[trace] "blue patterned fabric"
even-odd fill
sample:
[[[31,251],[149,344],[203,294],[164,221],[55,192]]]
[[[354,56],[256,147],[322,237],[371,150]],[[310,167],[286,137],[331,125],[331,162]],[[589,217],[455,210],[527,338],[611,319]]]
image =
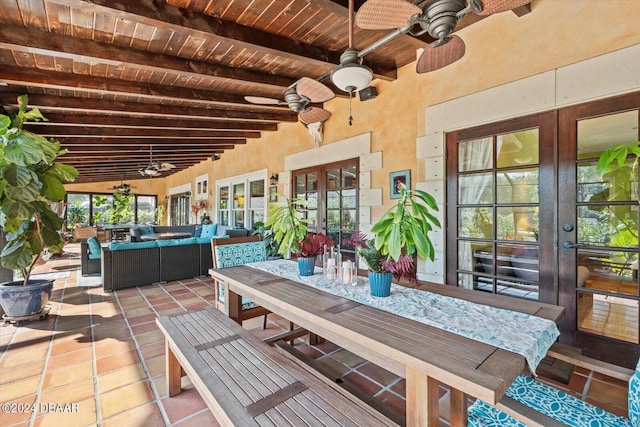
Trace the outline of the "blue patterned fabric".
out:
[[[506,395],[536,410],[572,427],[639,427],[626,418],[617,416],[566,393],[523,375],[519,375],[507,391]],[[474,427],[512,426],[525,427],[523,424],[496,408],[478,399],[469,409],[469,426]]]
[[[640,427],[640,359],[639,359],[636,366],[634,374],[630,379],[629,383],[628,404],[628,411],[630,420],[632,426],[636,427]]]
[[[89,252],[88,257],[90,259],[100,259],[101,257],[101,247],[100,243],[96,237],[92,236],[87,239],[87,243]]]
[[[255,262],[266,261],[266,248],[264,242],[260,241],[250,242],[217,246],[215,248],[216,264],[217,268],[223,268],[241,265]]]
[[[556,324],[550,320],[519,312],[497,308],[439,294],[403,286],[391,283],[391,296],[381,298],[372,296],[367,279],[361,276],[356,285],[342,285],[339,280],[330,280],[320,273],[309,276],[300,276],[296,263],[284,260],[250,263],[251,267],[263,270],[322,290],[337,295],[426,324],[497,347],[523,355],[526,359],[530,370],[534,374],[536,368],[560,334]],[[323,270],[317,267],[318,272]]]
[[[266,261],[266,248],[264,242],[260,241],[252,242],[215,246],[214,253],[217,268],[224,268],[236,266],[254,262]],[[258,305],[243,297],[242,300],[242,308],[243,310],[255,307]],[[219,281],[219,301],[224,304],[224,284]]]
[[[208,238],[210,239],[214,236],[216,235],[217,229],[217,224],[204,224],[202,227],[202,231],[200,237],[204,238]]]

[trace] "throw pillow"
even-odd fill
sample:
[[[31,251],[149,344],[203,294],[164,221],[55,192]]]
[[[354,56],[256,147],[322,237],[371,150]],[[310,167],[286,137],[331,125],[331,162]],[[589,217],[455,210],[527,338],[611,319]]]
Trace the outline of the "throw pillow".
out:
[[[153,226],[141,226],[143,227],[139,227],[141,236],[142,235],[151,234],[155,233],[154,232]]]
[[[200,237],[205,238],[209,238],[209,239],[216,235],[217,229],[217,224],[204,224],[202,227],[202,232]]]
[[[201,224],[199,225],[197,225],[195,229],[194,237],[199,238],[197,237],[201,237],[202,231],[202,229],[203,225]]]
[[[97,238],[92,236],[87,239],[87,243],[89,251],[92,254],[100,254],[101,252],[101,247],[100,243]]]

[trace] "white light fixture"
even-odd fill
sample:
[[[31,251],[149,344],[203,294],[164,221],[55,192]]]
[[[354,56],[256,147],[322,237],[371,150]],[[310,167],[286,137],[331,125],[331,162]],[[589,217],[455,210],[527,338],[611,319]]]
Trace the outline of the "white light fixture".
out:
[[[358,53],[354,48],[349,48],[341,55],[340,62],[340,66],[331,72],[331,79],[335,86],[346,92],[351,93],[361,90],[369,86],[373,78],[373,73],[368,67],[361,65],[358,57]]]

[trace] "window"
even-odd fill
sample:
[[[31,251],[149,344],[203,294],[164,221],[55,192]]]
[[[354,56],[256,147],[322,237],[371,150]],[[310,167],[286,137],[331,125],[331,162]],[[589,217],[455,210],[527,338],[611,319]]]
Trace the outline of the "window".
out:
[[[208,175],[202,175],[195,178],[195,200],[204,199],[208,199]]]
[[[88,193],[67,193],[67,199],[66,222],[68,228],[73,228],[79,225],[87,226],[108,224],[113,222],[111,216],[113,212],[114,198],[114,194]],[[130,195],[130,199],[127,203],[130,209],[123,217],[119,219],[118,223],[151,223],[156,221],[157,196],[153,195]],[[117,197],[125,197],[120,193],[116,193]]]
[[[265,216],[266,200],[265,196],[266,190],[266,171],[237,177],[217,182],[217,211],[216,216],[219,225],[240,228],[252,229],[255,223],[264,221]]]

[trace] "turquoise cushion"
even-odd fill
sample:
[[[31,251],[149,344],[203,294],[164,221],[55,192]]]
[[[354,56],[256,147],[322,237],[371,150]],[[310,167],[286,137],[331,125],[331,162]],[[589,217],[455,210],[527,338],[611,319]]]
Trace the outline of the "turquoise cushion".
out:
[[[605,427],[629,427],[633,425],[625,418],[617,416],[566,393],[524,375],[519,375],[507,391],[506,395],[558,421],[574,427],[592,426]],[[509,426],[526,427],[523,424],[496,408],[478,400],[469,409],[469,419],[468,426],[475,427],[486,427]]]
[[[137,228],[139,229],[141,235],[149,234],[153,234],[155,232],[153,226],[142,226]]]
[[[101,247],[100,243],[96,237],[92,236],[87,239],[87,243],[89,251],[89,259],[95,259],[100,258],[101,254]],[[91,257],[94,256],[94,258]]]
[[[178,246],[196,244],[196,238],[194,237],[189,237],[191,238],[176,239],[172,239],[158,240],[157,242],[157,247]]]
[[[202,227],[201,237],[203,238],[207,238],[211,239],[212,237],[216,235],[217,229],[217,224],[204,224]]]
[[[157,241],[145,241],[143,242],[114,242],[110,243],[110,250],[115,251],[122,250],[139,249],[143,249],[154,248],[158,247]]]
[[[199,244],[209,244],[211,241],[211,239],[228,238],[230,237],[227,235],[219,236],[221,235],[215,235],[210,238],[206,237],[196,237],[196,242]]]
[[[629,383],[628,402],[628,412],[632,427],[633,426],[640,426],[640,359],[639,359],[636,366],[634,374],[630,379]]]
[[[217,246],[216,245],[214,254],[216,261],[216,267],[221,268],[236,266],[254,262],[266,261],[266,249],[263,241],[258,241],[254,242],[250,242]]]
[[[201,237],[202,229],[203,225],[201,224],[196,226],[194,234],[194,237]]]

